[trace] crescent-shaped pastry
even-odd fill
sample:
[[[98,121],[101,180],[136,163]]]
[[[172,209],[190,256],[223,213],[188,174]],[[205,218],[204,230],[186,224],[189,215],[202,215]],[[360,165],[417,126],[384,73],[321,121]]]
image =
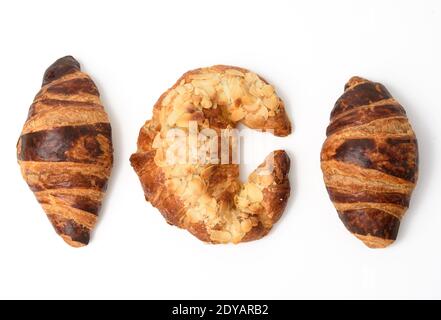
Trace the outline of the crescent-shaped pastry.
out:
[[[321,152],[321,166],[329,196],[337,210],[340,218],[349,231],[371,248],[382,248],[391,244],[397,237],[400,221],[409,205],[410,198],[418,177],[418,152],[416,136],[408,120],[405,110],[391,95],[383,85],[358,77],[352,77],[345,87],[345,92],[337,101],[331,115],[331,120],[327,130],[327,137]]]
[[[88,244],[91,230],[95,227],[98,214],[110,174],[113,160],[113,152],[111,134],[111,128],[108,117],[100,100],[98,90],[91,78],[80,70],[80,65],[73,57],[68,56],[58,60],[47,69],[44,76],[41,90],[37,94],[31,107],[17,145],[17,156],[23,177],[43,208],[56,231],[72,247],[80,247]]]
[[[168,223],[186,229],[202,241],[213,243],[236,243],[258,239],[266,235],[283,213],[290,191],[288,176],[290,161],[285,151],[274,151],[249,177],[246,183],[239,182],[239,165],[230,161],[226,163],[221,162],[221,156],[210,157],[208,162],[204,155],[197,153],[196,161],[189,161],[191,137],[184,141],[181,148],[176,148],[174,152],[187,154],[186,162],[170,163],[167,156],[173,155],[168,137],[173,130],[178,130],[186,135],[195,129],[199,131],[196,146],[200,149],[207,141],[216,142],[225,130],[235,128],[239,122],[251,128],[271,130],[278,136],[287,136],[291,131],[291,126],[285,111],[284,105],[272,86],[254,73],[241,68],[225,66],[215,66],[207,68],[197,69],[186,73],[177,81],[175,85],[163,94],[154,106],[153,118],[147,121],[141,129],[138,140],[138,151],[131,156],[131,163],[139,177],[147,200],[160,211]],[[209,132],[217,137],[212,140]]]

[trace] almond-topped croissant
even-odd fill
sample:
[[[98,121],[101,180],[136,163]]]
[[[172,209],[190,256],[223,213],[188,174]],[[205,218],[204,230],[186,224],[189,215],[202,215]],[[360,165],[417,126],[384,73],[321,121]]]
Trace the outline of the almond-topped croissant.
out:
[[[409,122],[404,109],[391,95],[383,85],[354,76],[347,83],[343,94],[337,101],[331,115],[331,121],[327,129],[327,137],[321,152],[321,166],[329,195],[346,228],[369,247],[380,248],[388,246],[396,239],[401,219],[409,205],[410,198],[418,177],[418,152],[416,136]]]
[[[91,231],[96,223],[98,214],[111,171],[113,156],[111,129],[108,117],[100,101],[98,90],[91,78],[80,70],[80,65],[73,57],[68,56],[58,60],[48,68],[44,75],[42,87],[34,99],[17,145],[17,156],[23,177],[40,203],[58,234],[71,246],[80,247],[88,244]]]
[[[251,128],[271,130],[278,136],[287,136],[291,131],[291,126],[285,111],[284,104],[276,94],[273,87],[254,73],[241,68],[225,66],[214,66],[207,68],[198,69],[185,73],[175,85],[163,94],[154,106],[152,119],[147,121],[140,131],[137,152],[131,156],[131,163],[139,177],[147,200],[160,210],[168,223],[186,229],[202,241],[213,243],[236,243],[258,239],[267,234],[273,225],[282,215],[290,193],[288,175],[290,164],[287,154],[283,151],[274,151],[249,177],[246,183],[239,182],[239,165],[232,160],[234,143],[227,145],[227,161],[223,161],[222,144],[222,135],[240,122]],[[181,144],[176,145],[172,135],[180,137]],[[209,150],[219,151],[214,154],[205,151]]]

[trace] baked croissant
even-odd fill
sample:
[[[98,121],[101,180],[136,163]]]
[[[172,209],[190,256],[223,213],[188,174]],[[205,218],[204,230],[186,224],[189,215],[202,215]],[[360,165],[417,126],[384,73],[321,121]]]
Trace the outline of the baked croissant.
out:
[[[404,109],[390,94],[384,86],[358,77],[352,77],[347,84],[343,94],[337,101],[331,113],[330,123],[327,129],[327,137],[321,152],[321,166],[329,196],[337,210],[340,218],[349,231],[371,248],[382,248],[388,246],[396,239],[401,219],[409,205],[410,198],[418,177],[418,152],[416,136],[409,122]]]
[[[80,71],[80,65],[73,57],[67,56],[58,60],[45,71],[41,90],[36,95],[30,110],[17,145],[17,156],[23,177],[40,203],[58,234],[71,246],[80,247],[88,244],[91,231],[96,223],[98,214],[110,174],[113,160],[113,152],[109,119],[100,101],[98,89],[88,75]]]
[[[233,128],[240,122],[251,128],[272,130],[276,136],[287,136],[291,131],[291,126],[285,111],[283,102],[275,93],[274,88],[254,73],[241,68],[226,66],[214,66],[209,68],[198,69],[185,73],[175,85],[163,94],[154,106],[152,119],[147,121],[141,129],[138,140],[138,150],[130,158],[132,165],[139,177],[144,190],[146,200],[159,209],[168,223],[187,230],[202,241],[213,243],[236,243],[258,239],[266,235],[284,211],[290,191],[288,176],[290,161],[285,151],[274,151],[266,159],[249,177],[247,182],[243,184],[239,181],[239,166],[231,161],[219,163],[219,157],[212,157],[207,161],[203,161],[206,153],[198,154],[197,161],[189,161],[170,163],[167,158],[170,146],[167,137],[172,129],[179,129],[188,134],[192,121],[199,132],[198,145],[200,149],[208,137],[204,133],[208,129],[213,129],[218,140],[224,129]],[[191,152],[188,141],[184,139],[184,144],[176,152]],[[232,146],[229,145],[230,156]]]

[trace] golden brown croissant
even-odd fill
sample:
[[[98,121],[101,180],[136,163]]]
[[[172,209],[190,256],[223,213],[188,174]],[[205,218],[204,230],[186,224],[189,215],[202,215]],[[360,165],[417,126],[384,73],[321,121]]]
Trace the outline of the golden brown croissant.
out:
[[[201,141],[206,141],[205,133],[207,129],[213,129],[219,139],[222,129],[234,128],[239,121],[251,128],[272,129],[277,136],[287,136],[291,131],[291,126],[286,114],[283,103],[275,93],[274,88],[254,73],[241,68],[225,66],[215,66],[186,72],[174,86],[163,94],[154,106],[153,117],[140,130],[137,152],[131,156],[131,163],[139,177],[147,200],[160,210],[168,223],[186,229],[202,241],[214,243],[240,242],[254,240],[265,236],[284,211],[290,191],[288,176],[290,161],[285,151],[276,151],[270,154],[262,165],[251,174],[247,183],[243,184],[239,181],[239,166],[231,161],[219,163],[219,156],[211,158],[209,162],[204,162],[205,153],[196,161],[168,162],[167,155],[170,150],[167,136],[174,129],[180,129],[188,134],[191,129],[191,122],[196,123]],[[185,139],[185,144],[176,151],[192,152]]]
[[[331,114],[331,121],[327,129],[327,137],[321,152],[321,165],[327,190],[346,228],[370,248],[382,248],[388,246],[396,239],[401,219],[409,205],[410,198],[418,177],[418,156],[417,141],[403,107],[394,99],[383,85],[353,76],[346,85],[344,94],[338,99]]]
[[[17,145],[17,157],[24,178],[43,208],[56,231],[72,247],[80,247],[88,244],[91,231],[96,223],[98,214],[110,174],[113,160],[113,152],[109,119],[100,101],[98,89],[88,75],[80,71],[80,65],[73,57],[68,56],[58,60],[46,70],[43,80],[42,87],[34,99]]]

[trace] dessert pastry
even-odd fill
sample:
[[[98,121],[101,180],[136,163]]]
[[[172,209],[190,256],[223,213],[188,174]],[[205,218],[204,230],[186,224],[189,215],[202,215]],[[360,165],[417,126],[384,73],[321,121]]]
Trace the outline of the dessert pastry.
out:
[[[40,203],[58,234],[71,246],[80,247],[88,244],[91,231],[96,223],[98,214],[110,174],[113,160],[113,152],[109,119],[101,103],[98,90],[91,78],[80,70],[80,65],[73,57],[68,56],[58,60],[48,68],[44,75],[42,87],[34,99],[17,145],[17,156],[23,177]]]
[[[231,160],[234,149],[233,143],[228,145],[226,161],[222,161],[222,136],[240,122],[251,128],[270,130],[277,136],[287,136],[291,131],[291,126],[286,114],[283,102],[276,94],[273,87],[254,73],[241,68],[217,65],[212,67],[193,70],[183,75],[174,86],[165,92],[155,104],[152,119],[147,121],[141,129],[138,140],[138,150],[130,158],[132,165],[139,177],[147,200],[160,211],[169,224],[186,229],[202,241],[213,243],[236,243],[258,239],[267,234],[273,225],[281,216],[286,205],[290,190],[288,175],[290,164],[287,154],[283,151],[274,151],[266,159],[249,177],[246,183],[239,182],[239,165]],[[178,147],[170,139],[170,133],[178,131],[183,139]],[[206,152],[211,145],[216,154]],[[192,138],[191,133],[197,130],[197,135]]]
[[[391,95],[383,85],[358,77],[352,77],[347,84],[343,94],[337,101],[331,113],[330,123],[327,129],[327,137],[321,152],[321,166],[329,196],[337,210],[340,218],[349,231],[371,248],[382,248],[388,246],[396,239],[401,219],[409,205],[410,198],[418,177],[418,153],[416,136],[410,125],[404,109]]]

